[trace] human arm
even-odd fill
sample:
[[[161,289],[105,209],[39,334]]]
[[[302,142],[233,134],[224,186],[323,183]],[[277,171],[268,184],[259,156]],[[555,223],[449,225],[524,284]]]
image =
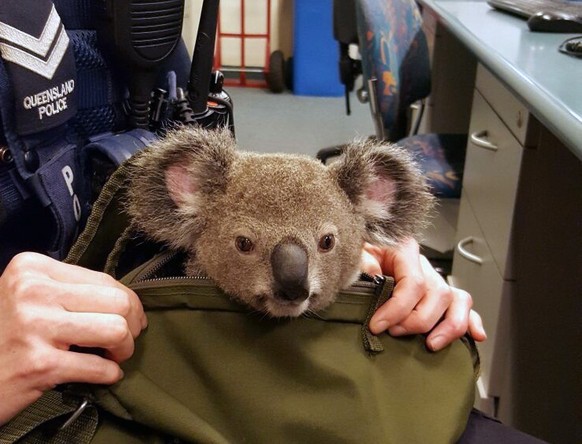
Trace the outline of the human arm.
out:
[[[124,376],[118,364],[131,356],[134,348],[134,340],[148,323],[136,294],[107,275],[57,261],[36,253],[22,253],[14,257],[0,277],[0,377],[0,424],[4,423],[41,396],[43,392],[59,384],[70,382],[81,382],[101,384],[112,384]],[[105,356],[70,350],[71,346],[102,348]]]
[[[370,329],[374,334],[387,330],[395,336],[430,332],[426,341],[428,347],[432,350],[440,350],[467,332],[477,341],[483,341],[487,338],[479,314],[472,309],[472,297],[465,291],[449,286],[424,256],[420,255],[418,242],[410,239],[397,248],[381,248],[366,244],[364,248],[362,266],[364,271],[372,275],[381,273],[395,277],[396,283],[392,297],[376,311],[370,322]]]

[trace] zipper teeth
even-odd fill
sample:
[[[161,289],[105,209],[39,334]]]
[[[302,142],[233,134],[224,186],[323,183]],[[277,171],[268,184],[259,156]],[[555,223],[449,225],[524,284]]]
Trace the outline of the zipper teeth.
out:
[[[197,275],[195,276],[171,276],[155,278],[148,278],[136,280],[135,283],[144,284],[156,282],[167,282],[169,283],[173,281],[189,281],[203,283],[209,285],[215,285],[211,279],[203,275]],[[373,282],[359,281],[339,291],[350,291],[362,294],[369,295],[371,291],[375,291],[377,285]]]
[[[168,276],[155,278],[141,277],[134,282],[148,282],[152,281],[175,280],[185,279],[188,280],[209,280],[211,279],[204,275],[186,275],[182,276]],[[358,281],[350,285],[354,287],[369,288],[375,288],[377,284],[373,282],[362,281]],[[152,270],[152,272],[158,271],[160,269],[156,267],[156,270]],[[148,273],[149,275],[153,273]]]
[[[140,281],[144,280],[148,280],[148,276],[150,276],[154,274],[164,267],[164,266],[172,260],[175,256],[174,254],[168,254],[167,256],[163,258],[164,259],[155,264],[155,266],[150,269],[146,271],[145,275],[140,276],[137,280]]]
[[[154,278],[147,277],[153,275],[160,270],[172,260],[176,257],[177,253],[171,253],[166,256],[145,273],[134,281],[136,283],[161,282],[166,281],[189,280],[202,282],[205,281],[211,284],[212,282],[206,275],[182,276],[169,276]],[[358,280],[349,287],[343,290],[355,289],[354,288],[358,289],[375,290],[378,284],[377,278],[365,273],[361,273],[372,281],[364,280]]]
[[[155,277],[148,277],[154,275],[159,271],[176,257],[178,253],[170,253],[165,256],[150,269],[143,274],[135,280],[135,283],[142,283],[162,281],[188,280],[207,281],[211,282],[208,277],[204,275],[176,276],[166,276],[154,278]]]
[[[208,277],[201,275],[194,276],[171,276],[155,278],[141,278],[135,281],[137,283],[143,283],[161,281],[168,281],[185,280],[189,280],[206,281],[210,282],[210,279]]]

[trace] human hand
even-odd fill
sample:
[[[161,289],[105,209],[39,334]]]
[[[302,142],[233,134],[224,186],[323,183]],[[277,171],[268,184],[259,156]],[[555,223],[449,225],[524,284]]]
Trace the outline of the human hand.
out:
[[[118,364],[131,356],[134,350],[134,340],[148,324],[140,302],[136,294],[108,275],[60,262],[36,253],[22,253],[14,257],[0,277],[0,388],[0,424],[4,423],[41,396],[43,392],[59,384],[70,382],[81,382],[101,384],[112,384],[122,378],[123,374]],[[71,346],[98,348],[105,350],[103,356],[71,350]]]
[[[370,322],[370,330],[376,334],[386,330],[392,335],[396,336],[431,332],[426,339],[427,346],[434,351],[440,350],[467,332],[477,341],[483,341],[487,338],[479,314],[472,309],[472,297],[465,291],[449,286],[424,256],[420,255],[418,243],[411,238],[398,248],[381,248],[366,244],[363,251],[362,262],[362,270],[372,275],[383,274],[393,276],[396,284],[391,298],[377,310]]]

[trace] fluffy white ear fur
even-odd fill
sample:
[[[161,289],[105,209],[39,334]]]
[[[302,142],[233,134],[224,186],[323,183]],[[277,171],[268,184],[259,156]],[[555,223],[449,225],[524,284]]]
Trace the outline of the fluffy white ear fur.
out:
[[[230,132],[226,129],[208,131],[199,128],[187,127],[168,132],[166,136],[153,144],[134,157],[130,164],[130,181],[126,203],[126,210],[136,228],[157,241],[166,243],[180,249],[191,248],[193,239],[200,232],[205,222],[202,210],[206,196],[212,202],[212,194],[224,191],[226,180],[225,173],[236,158],[235,142]]]
[[[397,191],[397,184],[392,178],[378,176],[371,181],[365,191],[361,204],[362,211],[374,218],[379,219],[386,219],[390,217],[390,210],[395,203]]]
[[[421,172],[409,153],[394,145],[365,140],[355,142],[346,146],[342,157],[329,166],[331,173],[352,202],[356,211],[366,220],[366,241],[379,245],[393,245],[409,237],[414,237],[421,232],[427,221],[427,216],[432,206],[433,198],[429,192]]]
[[[196,190],[195,181],[185,166],[175,164],[167,168],[165,172],[165,182],[170,197],[177,206],[180,207],[191,199]]]

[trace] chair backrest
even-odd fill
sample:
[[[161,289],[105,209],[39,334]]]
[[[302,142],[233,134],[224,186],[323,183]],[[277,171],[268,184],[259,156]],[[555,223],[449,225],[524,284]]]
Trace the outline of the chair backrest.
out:
[[[426,37],[422,29],[422,18],[415,0],[356,0],[357,25],[364,80],[377,78],[377,96],[379,108],[388,139],[395,141],[406,135],[408,110],[411,104],[426,97],[430,92],[430,62]]]
[[[358,44],[357,26],[355,14],[355,0],[333,0],[333,26],[334,38],[341,44]]]

